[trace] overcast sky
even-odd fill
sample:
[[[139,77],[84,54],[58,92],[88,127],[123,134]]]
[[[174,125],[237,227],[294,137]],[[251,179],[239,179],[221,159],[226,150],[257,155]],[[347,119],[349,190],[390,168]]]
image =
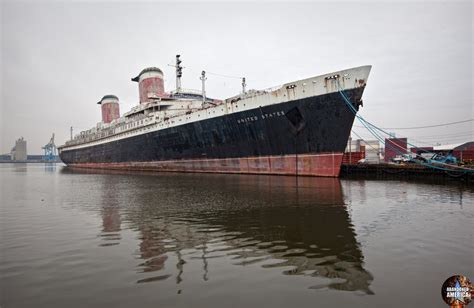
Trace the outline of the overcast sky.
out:
[[[274,3],[193,3],[61,2],[1,2],[1,101],[0,118],[1,154],[8,153],[18,137],[23,136],[27,140],[29,154],[41,153],[41,146],[47,143],[54,131],[57,146],[69,138],[69,127],[73,125],[75,132],[90,128],[101,119],[99,106],[95,103],[105,94],[114,94],[120,97],[122,114],[138,103],[137,83],[129,81],[145,67],[158,66],[164,71],[166,91],[174,89],[174,69],[170,67],[176,54],[181,54],[184,66],[183,87],[200,89],[200,70],[222,74],[247,77],[248,88],[265,88],[300,79],[367,64],[373,65],[364,96],[364,106],[360,115],[382,127],[413,127],[473,119],[473,4],[467,1],[410,2],[352,2]],[[391,130],[399,136],[413,137],[420,146],[435,142],[454,143],[473,140],[473,121],[462,124],[435,128],[411,130]],[[240,80],[209,75],[206,85],[208,96],[224,99],[240,91]],[[354,127],[356,132],[367,139],[371,135],[362,128]]]

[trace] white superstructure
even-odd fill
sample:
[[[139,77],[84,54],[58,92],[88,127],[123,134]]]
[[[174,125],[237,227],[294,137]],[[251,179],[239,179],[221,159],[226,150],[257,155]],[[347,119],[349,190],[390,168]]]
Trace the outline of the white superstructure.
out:
[[[100,122],[94,127],[78,134],[72,139],[59,148],[60,151],[65,151],[93,146],[173,127],[243,111],[280,103],[336,92],[340,89],[347,90],[365,86],[371,66],[362,66],[332,73],[300,80],[265,90],[251,90],[223,101],[206,98],[203,100],[202,92],[182,90],[159,97],[147,96],[148,102],[142,102],[120,117],[109,123]]]

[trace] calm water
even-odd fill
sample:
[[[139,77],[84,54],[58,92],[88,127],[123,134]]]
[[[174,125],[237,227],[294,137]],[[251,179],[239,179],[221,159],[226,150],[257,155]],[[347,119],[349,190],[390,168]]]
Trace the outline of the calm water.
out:
[[[135,174],[76,172],[62,166],[47,166],[36,164],[0,164],[1,199],[0,216],[0,307],[339,307],[447,307],[441,299],[440,288],[445,279],[454,274],[464,274],[474,280],[474,189],[456,184],[430,184],[400,181],[378,181],[302,178],[296,183],[293,177],[189,174]]]

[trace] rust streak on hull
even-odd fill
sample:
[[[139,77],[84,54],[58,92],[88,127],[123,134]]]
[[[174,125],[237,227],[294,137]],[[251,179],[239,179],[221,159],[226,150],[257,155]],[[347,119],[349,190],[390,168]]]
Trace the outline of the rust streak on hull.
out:
[[[298,175],[305,176],[339,177],[340,169],[342,161],[343,153],[319,153],[317,154],[299,154],[296,161],[295,155],[267,156],[236,158],[214,159],[169,160],[165,161],[141,162],[101,163],[84,163],[70,164],[69,167],[76,168],[111,169],[118,170],[156,171],[169,172],[186,172],[209,173],[261,174],[278,175],[296,175],[296,166],[298,166]]]

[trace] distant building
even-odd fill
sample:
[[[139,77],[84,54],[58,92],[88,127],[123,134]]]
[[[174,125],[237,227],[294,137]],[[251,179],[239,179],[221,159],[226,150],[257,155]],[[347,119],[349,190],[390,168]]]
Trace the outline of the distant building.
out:
[[[23,137],[19,138],[21,139],[16,140],[15,146],[12,148],[11,153],[11,159],[14,161],[26,161],[27,159],[27,144]]]
[[[353,140],[350,138],[347,145],[346,149],[346,153],[353,152],[351,153],[358,152],[364,152],[363,157],[367,159],[367,161],[374,163],[380,163],[380,155],[381,151],[380,144],[378,140],[365,140],[361,139]],[[355,155],[354,157],[359,157]]]
[[[3,154],[5,155],[0,155],[0,161],[11,161],[11,155],[9,154]]]
[[[457,157],[458,160],[462,161],[468,163],[466,162],[474,163],[474,142],[467,142],[463,144],[458,146],[453,149],[453,155]]]
[[[432,153],[434,149],[434,147],[411,147],[410,150],[413,153],[419,154],[428,153]]]
[[[386,138],[385,141],[385,153],[384,158],[386,162],[390,161],[390,160],[398,155],[405,154],[407,153],[407,138]]]
[[[433,147],[433,151],[437,153],[442,152],[447,152],[455,150],[455,149],[460,150],[465,149],[463,150],[468,150],[470,142],[466,143],[459,143],[451,144],[437,145]]]
[[[465,143],[464,143],[456,147],[454,150],[463,151],[474,150],[474,142],[467,142]]]
[[[460,161],[472,163],[474,162],[474,142],[464,142],[466,143],[451,144],[445,145],[441,145],[433,147],[433,152],[438,153],[444,155],[450,153],[454,156]]]
[[[346,152],[360,152],[360,147],[362,139],[355,139],[349,138],[345,151]]]

